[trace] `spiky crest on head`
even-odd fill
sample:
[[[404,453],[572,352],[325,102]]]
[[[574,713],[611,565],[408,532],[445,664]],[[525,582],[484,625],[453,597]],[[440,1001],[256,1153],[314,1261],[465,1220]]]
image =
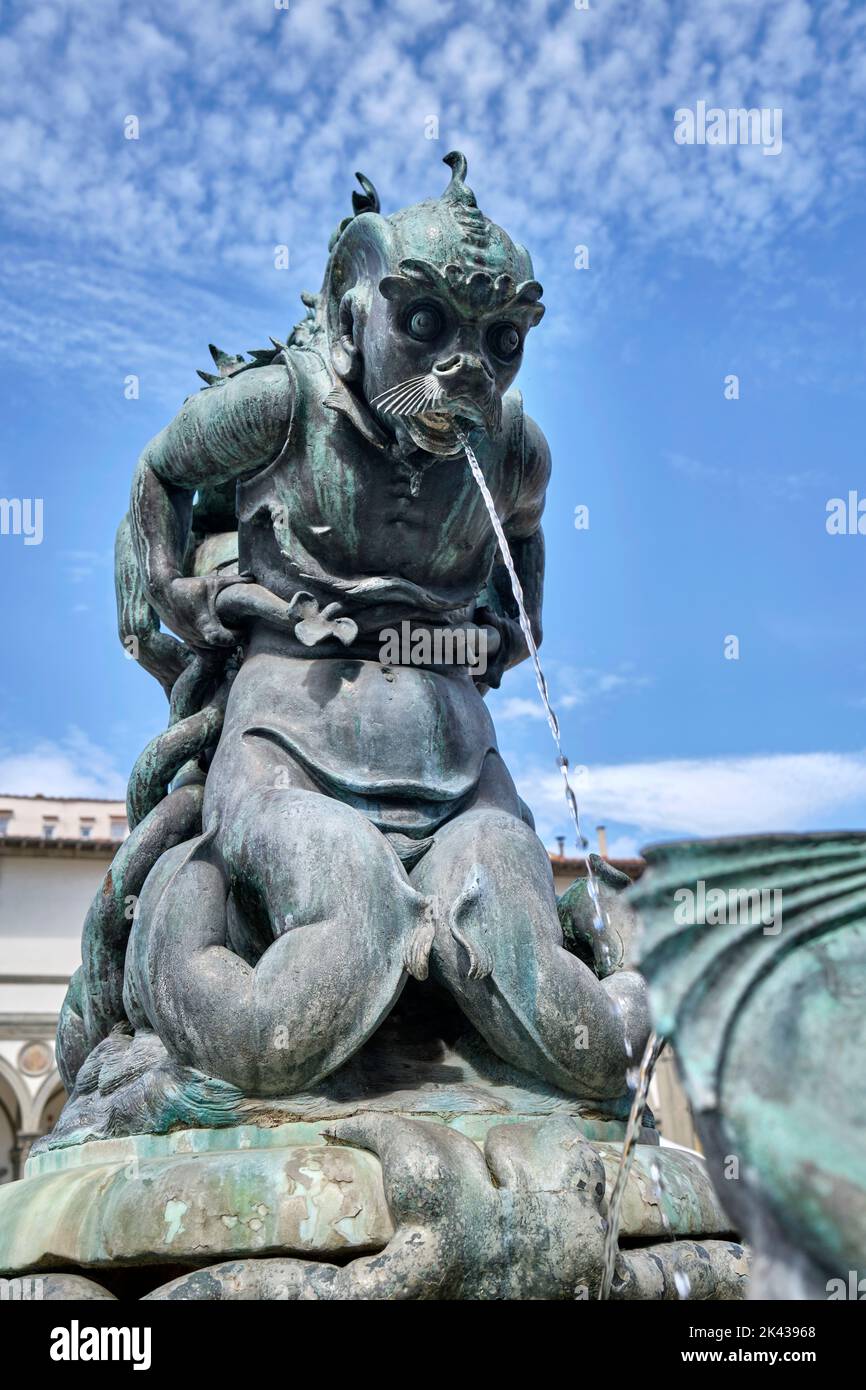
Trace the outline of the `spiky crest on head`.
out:
[[[325,332],[335,367],[344,377],[352,374],[352,326],[354,312],[364,312],[365,304],[356,289],[361,282],[389,297],[426,287],[447,294],[471,312],[523,310],[534,324],[543,316],[542,287],[533,277],[530,255],[479,209],[474,192],[466,183],[467,163],[464,153],[452,150],[442,160],[451,170],[450,181],[440,197],[426,200],[385,217],[381,214],[379,196],[373,183],[360,171],[355,174],[361,190],[352,192],[353,213],[341,221],[330,239],[328,260],[321,293],[301,295],[308,314],[292,331],[285,345],[273,339],[274,349],[254,350],[249,361],[210,348],[220,374],[198,373],[209,387],[242,370],[273,363],[287,346],[304,349],[320,347]]]

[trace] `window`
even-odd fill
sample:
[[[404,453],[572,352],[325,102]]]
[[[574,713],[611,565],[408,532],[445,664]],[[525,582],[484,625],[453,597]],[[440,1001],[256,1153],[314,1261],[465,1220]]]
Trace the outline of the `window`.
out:
[[[12,812],[0,810],[0,838],[5,837],[8,832],[12,816]]]
[[[125,818],[116,818],[112,817],[110,824],[110,831],[112,840],[122,840],[126,837],[127,831],[127,822]]]
[[[81,818],[80,823],[79,835],[81,839],[88,839],[93,838],[94,826],[95,823],[93,818]]]
[[[57,826],[57,818],[45,818],[43,821],[43,837],[47,839],[51,839],[55,837]]]

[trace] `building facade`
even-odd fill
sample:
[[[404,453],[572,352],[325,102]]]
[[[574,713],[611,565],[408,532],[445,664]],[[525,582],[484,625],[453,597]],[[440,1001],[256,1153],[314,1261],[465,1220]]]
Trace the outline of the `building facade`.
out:
[[[0,796],[0,1183],[18,1178],[33,1140],[52,1128],[66,1097],[54,1059],[54,1040],[60,1008],[70,976],[80,961],[80,936],[85,914],[117,848],[128,831],[123,802],[41,797]]]

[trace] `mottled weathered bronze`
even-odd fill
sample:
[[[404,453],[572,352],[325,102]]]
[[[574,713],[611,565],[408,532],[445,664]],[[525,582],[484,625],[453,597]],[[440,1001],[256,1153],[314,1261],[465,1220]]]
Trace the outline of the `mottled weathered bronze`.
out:
[[[732,1220],[755,1247],[755,1296],[774,1299],[863,1297],[860,1281],[866,1272],[866,1109],[863,1076],[866,1023],[866,833],[831,832],[826,834],[755,836],[654,846],[644,852],[650,869],[629,895],[645,924],[640,964],[650,983],[656,1024],[673,1043],[717,1191]]]

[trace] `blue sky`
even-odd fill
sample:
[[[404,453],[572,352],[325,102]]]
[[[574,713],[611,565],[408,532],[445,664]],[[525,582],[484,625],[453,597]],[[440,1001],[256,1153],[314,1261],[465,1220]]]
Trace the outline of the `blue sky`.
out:
[[[162,691],[124,655],[114,636],[111,548],[138,452],[194,389],[211,340],[234,352],[283,336],[300,314],[299,291],[319,288],[329,232],[349,209],[355,168],[374,180],[386,212],[442,190],[445,152],[462,147],[480,207],[531,249],[549,311],[531,338],[519,384],[552,446],[544,657],[589,829],[605,820],[615,851],[669,836],[866,824],[866,625],[862,619],[866,537],[827,535],[827,500],[866,488],[864,465],[866,7],[846,0],[591,0],[588,12],[566,2],[371,0],[219,0],[119,6],[106,0],[76,0],[59,7],[4,3],[0,25],[0,281],[5,387],[0,424],[0,496],[44,498],[44,542],[0,535],[5,627],[0,693],[0,791],[120,795],[131,761],[166,718]],[[545,725],[525,666],[490,700],[503,748],[548,842],[568,828]],[[673,140],[675,110],[697,104],[781,108],[784,146],[775,157],[754,146],[681,146]],[[289,270],[274,269],[274,245],[289,246]],[[574,529],[575,506],[589,506],[589,530]],[[724,378],[739,376],[740,399],[725,400]],[[140,377],[139,399],[123,398],[127,375]],[[127,116],[139,117],[139,140],[123,139]],[[589,269],[574,268],[576,245],[589,247]],[[739,638],[739,660],[724,659],[727,635]]]

